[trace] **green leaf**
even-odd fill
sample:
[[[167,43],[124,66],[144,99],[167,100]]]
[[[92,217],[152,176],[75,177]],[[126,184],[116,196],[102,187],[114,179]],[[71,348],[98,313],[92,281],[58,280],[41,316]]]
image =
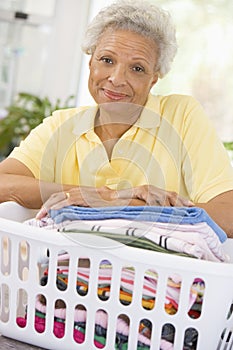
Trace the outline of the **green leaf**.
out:
[[[58,99],[53,103],[46,97],[42,98],[36,95],[25,92],[20,92],[16,97],[12,104],[6,108],[8,113],[6,117],[0,120],[0,158],[3,158],[7,156],[14,146],[18,145],[22,139],[23,139],[27,136],[29,132],[43,121],[43,119],[51,115],[55,110],[73,107],[75,106],[74,103],[75,99],[73,95],[66,98],[63,106],[60,99]]]

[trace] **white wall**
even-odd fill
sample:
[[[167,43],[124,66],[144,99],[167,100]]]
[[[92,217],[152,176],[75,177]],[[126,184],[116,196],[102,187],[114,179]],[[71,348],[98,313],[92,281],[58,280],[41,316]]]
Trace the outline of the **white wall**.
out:
[[[21,9],[30,14],[27,21],[11,19],[9,23],[5,22],[5,26],[9,26],[5,40],[8,50],[11,54],[10,60],[14,63],[14,80],[12,90],[12,96],[22,91],[32,93],[42,97],[48,96],[50,100],[54,101],[59,98],[63,101],[70,95],[76,95],[78,89],[82,58],[81,43],[86,26],[89,12],[89,0],[52,0],[49,2],[45,0],[36,6],[35,0],[26,1],[26,8]],[[15,11],[12,8],[12,19]]]
[[[53,30],[53,35],[50,46],[50,54],[47,61],[47,67],[44,79],[44,85],[42,91],[43,94],[49,93],[53,97],[65,97],[77,93],[78,83],[80,73],[81,61],[82,56],[80,46],[87,20],[89,2],[80,0],[57,0],[57,4]]]
[[[87,85],[89,72],[88,63],[90,57],[82,53],[81,48],[81,43],[88,23],[102,7],[111,4],[114,0],[42,0],[38,2],[34,0],[16,1],[14,7],[2,7],[0,0],[0,9],[8,10],[7,16],[8,21],[3,20],[0,15],[0,20],[5,30],[2,46],[3,45],[4,52],[11,52],[8,58],[8,70],[14,78],[8,85],[9,94],[11,98],[20,92],[27,92],[35,94],[42,97],[47,96],[53,102],[59,98],[63,101],[70,95],[75,95],[76,99],[75,103],[83,105],[93,103],[92,98],[90,97]],[[14,20],[14,12],[16,10],[25,12],[29,14],[28,20]]]

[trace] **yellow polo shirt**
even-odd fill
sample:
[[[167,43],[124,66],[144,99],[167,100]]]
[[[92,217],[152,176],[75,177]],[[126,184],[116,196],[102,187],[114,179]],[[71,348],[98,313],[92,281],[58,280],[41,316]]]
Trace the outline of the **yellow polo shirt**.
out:
[[[34,129],[30,134],[9,156],[22,162],[30,169],[36,178],[50,182],[100,187],[104,185],[116,189],[128,188],[145,184],[150,184],[170,191],[174,191],[195,202],[205,202],[225,191],[233,190],[233,169],[230,164],[229,158],[212,125],[198,102],[190,96],[179,95],[161,96],[149,95],[147,103],[139,119],[119,140],[114,147],[110,162],[103,145],[98,137],[94,132],[94,119],[99,106],[67,109],[54,112],[52,116],[44,119],[43,123]]]

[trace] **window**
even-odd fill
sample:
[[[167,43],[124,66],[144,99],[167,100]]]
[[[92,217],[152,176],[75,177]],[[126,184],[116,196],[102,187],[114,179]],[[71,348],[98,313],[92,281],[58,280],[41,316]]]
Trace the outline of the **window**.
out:
[[[215,125],[219,135],[223,141],[233,141],[233,135],[233,46],[232,42],[233,30],[233,2],[226,0],[213,0],[209,1],[193,0],[152,0],[151,2],[161,6],[170,12],[174,20],[177,29],[178,51],[177,55],[173,63],[171,71],[155,86],[153,92],[160,94],[180,93],[185,94],[190,94],[198,99]]]

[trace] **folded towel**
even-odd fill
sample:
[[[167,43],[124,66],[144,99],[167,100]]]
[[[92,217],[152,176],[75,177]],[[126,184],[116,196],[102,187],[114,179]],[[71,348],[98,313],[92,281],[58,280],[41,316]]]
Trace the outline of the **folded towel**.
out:
[[[193,225],[202,222],[206,222],[215,232],[222,243],[227,239],[227,235],[210,217],[204,209],[196,207],[171,207],[149,206],[139,206],[117,207],[103,207],[95,208],[72,206],[68,206],[58,210],[50,210],[49,214],[56,224],[69,220],[92,220],[115,219],[123,219],[139,221],[161,222],[165,223],[188,224]]]
[[[92,233],[96,235],[102,236],[116,240],[130,246],[136,246],[140,248],[153,250],[162,252],[164,247],[165,252],[174,252],[181,253],[201,259],[212,261],[228,261],[228,258],[223,249],[222,244],[216,234],[208,224],[204,222],[193,225],[187,224],[178,225],[178,224],[151,222],[140,222],[118,219],[110,219],[106,220],[81,220],[65,221],[61,223],[61,227],[59,230],[67,234],[69,238],[74,238],[73,232]]]

